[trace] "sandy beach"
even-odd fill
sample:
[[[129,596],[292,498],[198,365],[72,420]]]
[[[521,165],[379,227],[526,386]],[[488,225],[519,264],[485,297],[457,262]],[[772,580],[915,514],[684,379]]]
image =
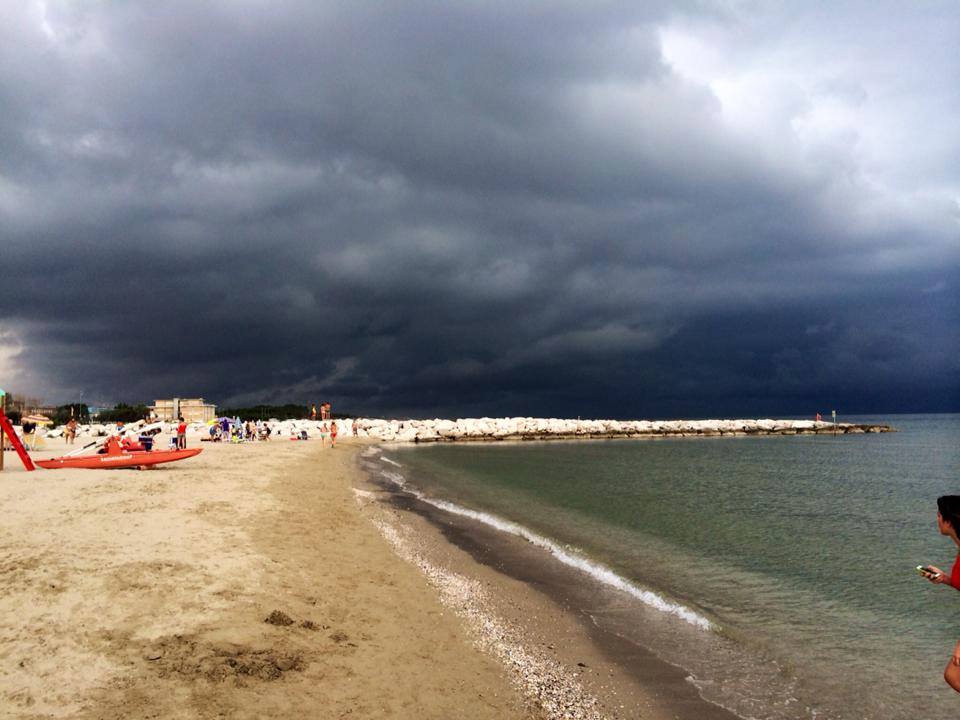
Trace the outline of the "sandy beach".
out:
[[[209,446],[195,461],[148,471],[22,471],[11,452],[0,485],[3,513],[0,549],[0,703],[5,717],[57,717],[526,717],[525,708],[496,661],[473,648],[459,620],[443,607],[418,570],[398,559],[371,523],[360,514],[352,492],[354,449],[321,450],[319,443],[274,442],[241,446]]]
[[[23,0],[3,3],[0,52],[0,430],[16,448],[0,456],[0,719],[389,718],[404,720],[956,720],[960,708],[960,410],[960,162],[957,3],[769,2],[94,2]]]
[[[496,538],[456,543],[441,521],[395,501],[390,490],[369,482],[357,463],[368,442],[323,449],[317,441],[207,445],[196,459],[147,471],[23,471],[10,452],[0,486],[0,618],[0,700],[5,716],[27,718],[215,717],[584,718],[728,717],[699,699],[680,671],[629,647],[599,641],[588,623],[564,606],[564,578],[536,587],[502,563],[524,548],[496,547]],[[58,440],[39,456],[59,454]]]

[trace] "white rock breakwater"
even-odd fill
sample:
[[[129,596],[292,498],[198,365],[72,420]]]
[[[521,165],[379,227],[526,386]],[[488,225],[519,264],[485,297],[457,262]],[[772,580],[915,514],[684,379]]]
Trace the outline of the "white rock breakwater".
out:
[[[365,436],[388,442],[408,443],[482,441],[634,438],[769,435],[852,434],[890,432],[895,430],[888,425],[876,424],[831,423],[807,420],[776,420],[766,419],[650,421],[646,420],[591,420],[514,417],[447,420],[388,420],[358,419],[359,431]],[[345,421],[348,432],[350,421]]]
[[[484,418],[461,419],[401,420],[357,418],[357,436],[390,443],[468,442],[491,441],[518,441],[588,439],[773,435],[853,434],[893,432],[894,428],[884,424],[829,423],[806,420],[777,420],[767,419],[650,421],[646,420],[589,420],[519,417],[505,418]],[[319,438],[322,422],[307,420],[270,420],[262,423],[270,426],[273,440],[299,436],[304,430],[309,438]],[[79,426],[78,439],[105,437],[118,432],[116,424],[95,424]],[[188,428],[188,436],[204,438],[209,436],[209,426],[204,423],[191,423]],[[353,419],[337,420],[340,439],[353,435]],[[175,423],[161,423],[162,435],[171,436],[175,431]],[[62,427],[45,432],[46,437],[60,437],[63,431]]]

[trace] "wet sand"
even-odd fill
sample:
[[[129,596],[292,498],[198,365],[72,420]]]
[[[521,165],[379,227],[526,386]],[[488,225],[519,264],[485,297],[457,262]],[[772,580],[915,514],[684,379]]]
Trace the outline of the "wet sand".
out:
[[[644,648],[622,637],[605,619],[637,603],[624,593],[598,588],[596,583],[579,571],[552,558],[546,550],[480,522],[439,509],[381,480],[369,473],[366,481],[374,492],[369,499],[391,509],[402,526],[409,529],[414,543],[435,563],[465,576],[478,579],[486,591],[488,612],[515,627],[525,647],[537,649],[564,669],[564,674],[582,687],[586,696],[595,699],[600,716],[611,718],[696,718],[700,720],[736,720],[737,715],[702,699],[684,670],[666,662]]]

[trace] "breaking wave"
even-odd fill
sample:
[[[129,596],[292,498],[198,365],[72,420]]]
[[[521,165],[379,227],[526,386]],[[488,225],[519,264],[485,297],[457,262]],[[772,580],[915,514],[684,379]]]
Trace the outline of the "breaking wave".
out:
[[[641,588],[604,565],[588,559],[521,525],[488,513],[469,509],[452,502],[431,497],[408,485],[403,475],[397,472],[381,471],[382,477],[422,501],[441,510],[481,522],[500,531],[520,537],[537,546],[546,550],[559,561],[588,575],[598,582],[625,592],[646,605],[660,611],[677,617],[702,630],[713,630],[716,626],[708,619],[686,606],[667,599],[655,592]],[[399,464],[385,457],[380,459],[400,468]]]

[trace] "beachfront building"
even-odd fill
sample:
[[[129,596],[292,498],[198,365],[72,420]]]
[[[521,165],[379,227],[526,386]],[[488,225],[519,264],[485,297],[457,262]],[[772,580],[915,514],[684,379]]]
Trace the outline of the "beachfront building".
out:
[[[203,398],[173,398],[171,399],[158,399],[150,408],[153,419],[164,421],[173,421],[182,416],[186,422],[205,422],[216,419],[216,405],[204,402]]]
[[[38,398],[16,395],[8,393],[4,398],[5,402],[6,412],[10,414],[26,415],[33,414],[40,414],[51,416],[55,413],[56,407],[43,405]]]

